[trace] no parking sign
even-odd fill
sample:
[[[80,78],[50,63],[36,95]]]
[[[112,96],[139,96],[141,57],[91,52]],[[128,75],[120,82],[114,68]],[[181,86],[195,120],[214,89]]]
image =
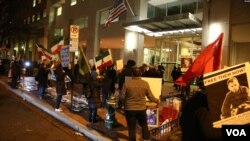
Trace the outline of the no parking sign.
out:
[[[70,52],[73,52],[78,51],[78,44],[79,40],[78,42],[79,32],[79,26],[75,25],[71,25],[70,28]]]

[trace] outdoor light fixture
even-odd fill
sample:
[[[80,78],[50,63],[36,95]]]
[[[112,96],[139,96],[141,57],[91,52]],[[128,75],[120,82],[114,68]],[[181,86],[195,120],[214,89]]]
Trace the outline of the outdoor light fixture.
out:
[[[184,29],[172,30],[157,32],[150,31],[141,27],[134,25],[130,26],[124,28],[130,31],[142,33],[149,36],[155,37],[159,37],[169,35],[175,35],[190,34],[197,34],[202,33],[202,29],[201,27],[197,28],[190,28]]]
[[[211,25],[210,23],[209,30],[209,43],[215,40],[219,35],[222,31],[222,25],[219,23],[212,23]]]
[[[24,64],[26,68],[30,67],[31,63],[28,61],[27,60]]]
[[[138,48],[136,47],[137,45],[136,39],[138,39],[138,37],[137,33],[133,32],[129,31],[131,32],[128,32],[125,34],[126,38],[125,42],[125,46],[128,51],[130,51],[134,52],[134,49]]]

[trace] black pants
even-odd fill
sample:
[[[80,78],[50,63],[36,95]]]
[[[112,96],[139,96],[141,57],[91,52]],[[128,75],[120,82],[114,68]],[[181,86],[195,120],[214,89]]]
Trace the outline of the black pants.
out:
[[[92,123],[96,122],[97,110],[97,108],[89,107],[89,122],[93,122]]]
[[[57,93],[56,101],[55,105],[55,109],[59,109],[60,107],[62,96],[62,94],[61,93]]]
[[[129,136],[129,141],[136,141],[136,126],[137,120],[138,122],[141,127],[142,131],[141,130],[143,139],[148,140],[150,139],[150,134],[148,128],[147,121],[146,110],[125,110],[126,119],[128,128]]]
[[[18,75],[12,75],[12,78],[11,87],[15,89],[17,88],[17,85]]]

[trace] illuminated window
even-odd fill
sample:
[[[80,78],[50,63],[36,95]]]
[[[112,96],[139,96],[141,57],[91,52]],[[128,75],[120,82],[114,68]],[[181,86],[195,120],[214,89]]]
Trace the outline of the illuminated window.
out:
[[[70,5],[72,6],[77,4],[77,0],[71,0],[71,4]]]
[[[36,5],[36,0],[33,0],[33,5],[31,6],[35,7]]]
[[[40,13],[41,12],[37,13],[37,21],[40,20]]]
[[[54,31],[54,36],[63,36],[63,28],[55,28]]]
[[[36,21],[35,20],[35,15],[32,15],[32,22]]]
[[[28,17],[27,22],[28,25],[30,22],[30,17]]]
[[[85,28],[89,27],[88,26],[88,17],[85,17],[78,19],[73,22],[74,24],[79,26],[80,29]]]
[[[62,6],[61,6],[57,8],[57,16],[60,16],[62,13]]]
[[[46,9],[44,9],[43,12],[43,18],[45,18],[47,16]]]

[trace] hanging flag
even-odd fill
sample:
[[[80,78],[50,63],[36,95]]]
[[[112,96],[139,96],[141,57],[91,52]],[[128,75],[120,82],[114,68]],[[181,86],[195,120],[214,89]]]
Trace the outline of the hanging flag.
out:
[[[184,75],[178,78],[174,83],[182,86],[185,86],[194,78],[200,75],[215,71],[221,68],[222,50],[222,45],[224,34],[225,33],[221,33],[219,37],[213,42],[206,47],[196,59],[194,62],[184,74]]]
[[[57,36],[53,42],[52,44],[51,51],[52,54],[56,54],[60,52],[60,51],[64,45],[64,41],[62,36]]]
[[[101,70],[106,67],[111,66],[113,64],[112,57],[110,50],[107,50],[103,52],[102,53],[95,57],[95,65],[97,69]]]
[[[80,49],[79,64],[79,73],[83,75],[84,75],[90,72],[90,67],[87,60],[84,52],[82,47],[78,48]]]
[[[38,53],[40,56],[44,56],[50,60],[52,59],[52,54],[51,54],[48,52],[46,50],[42,45],[35,44],[37,48]]]
[[[105,27],[108,27],[111,22],[120,16],[127,11],[127,9],[123,1],[121,0],[115,0],[115,3],[112,9],[108,11],[110,12],[109,13],[106,19],[105,20]]]

